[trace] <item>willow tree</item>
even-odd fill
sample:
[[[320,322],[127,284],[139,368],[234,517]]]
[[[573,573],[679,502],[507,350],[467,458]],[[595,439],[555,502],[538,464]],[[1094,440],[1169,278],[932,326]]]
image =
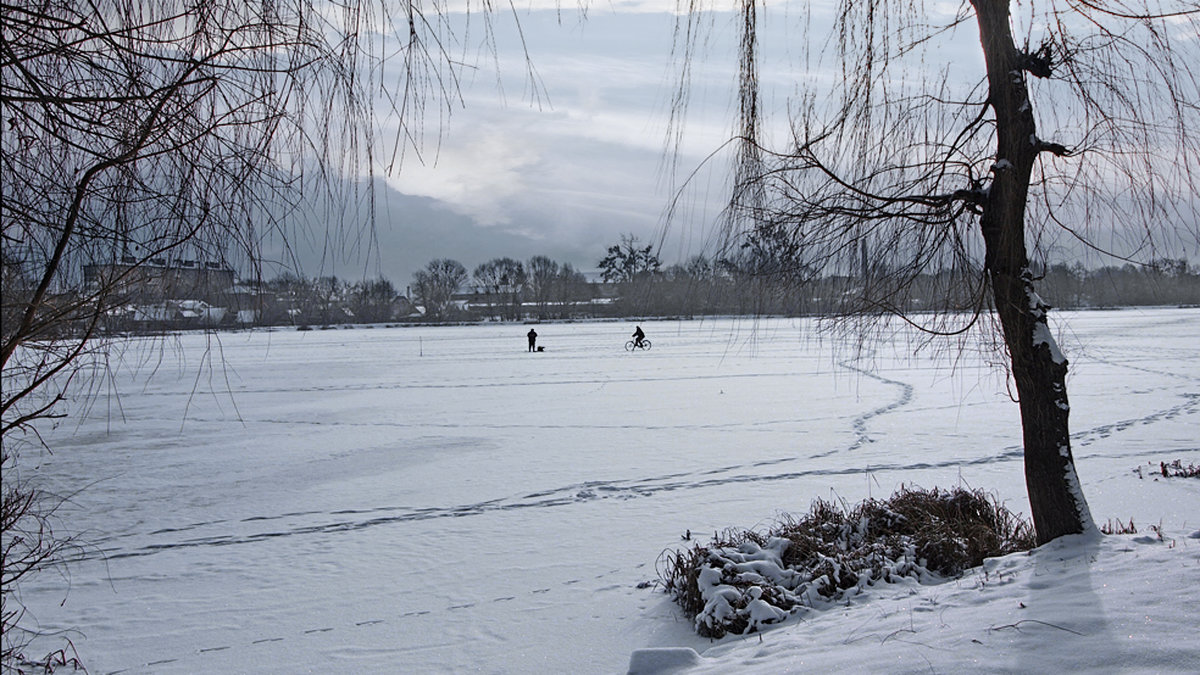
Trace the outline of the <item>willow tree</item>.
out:
[[[256,270],[266,244],[284,249],[295,232],[290,216],[305,201],[329,204],[327,240],[337,247],[368,239],[369,223],[338,221],[348,202],[370,203],[369,179],[376,167],[394,169],[405,151],[420,151],[424,117],[443,120],[458,102],[457,76],[469,59],[451,53],[455,28],[441,17],[444,4],[379,0],[206,0],[92,0],[88,2],[6,0],[0,7],[0,166],[3,281],[2,374],[0,441],[3,469],[3,666],[20,648],[18,581],[57,558],[62,542],[50,536],[32,467],[22,472],[18,451],[38,443],[38,423],[66,414],[63,404],[82,370],[104,361],[104,318],[127,300],[130,289],[155,279],[175,259]],[[375,159],[377,129],[386,123],[394,132]],[[490,10],[480,14],[490,36]]]
[[[948,15],[944,5],[913,0],[841,0],[824,10],[810,5],[801,22],[808,37],[799,59],[798,95],[790,102],[785,143],[768,142],[772,125],[760,103],[760,72],[775,65],[760,57],[765,28],[756,0],[740,2],[740,117],[730,236],[786,236],[795,263],[849,280],[855,303],[843,309],[860,317],[899,317],[932,333],[959,334],[977,325],[999,328],[1023,422],[1025,477],[1039,542],[1094,528],[1074,465],[1068,424],[1067,361],[1052,338],[1035,271],[1055,242],[1129,258],[1152,260],[1165,247],[1196,240],[1200,101],[1200,3],[1186,1],[1093,3],[1088,0],[970,0]],[[912,313],[915,287],[941,290],[934,313]],[[831,26],[831,36],[814,34],[819,25]]]

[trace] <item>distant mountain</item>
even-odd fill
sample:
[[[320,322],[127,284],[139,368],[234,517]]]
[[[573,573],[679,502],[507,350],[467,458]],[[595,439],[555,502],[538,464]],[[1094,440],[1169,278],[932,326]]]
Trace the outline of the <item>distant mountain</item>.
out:
[[[505,256],[524,261],[535,255],[544,255],[560,262],[567,262],[584,271],[592,270],[604,253],[602,248],[556,244],[497,226],[485,226],[432,198],[402,194],[378,178],[375,183],[375,213],[372,225],[366,184],[345,186],[349,199],[311,197],[289,222],[288,252],[276,241],[274,249],[265,251],[265,257],[278,263],[275,267],[268,265],[263,273],[268,279],[284,269],[298,267],[299,273],[309,277],[330,275],[349,280],[385,276],[401,289],[410,284],[414,272],[435,258],[449,258],[459,261],[470,271],[483,261]],[[526,222],[522,228],[528,232],[538,232],[538,222]],[[352,204],[336,208],[329,207],[335,202]]]

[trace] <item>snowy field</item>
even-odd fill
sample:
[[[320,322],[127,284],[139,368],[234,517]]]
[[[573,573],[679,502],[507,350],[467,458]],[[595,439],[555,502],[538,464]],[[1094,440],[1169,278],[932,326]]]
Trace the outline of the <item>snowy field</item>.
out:
[[[1140,670],[1187,671],[1199,665],[1200,479],[1154,480],[1159,461],[1200,461],[1200,309],[1056,313],[1058,341],[1071,360],[1072,429],[1079,472],[1096,521],[1134,519],[1139,536],[1070,539],[1035,552],[990,561],[985,569],[940,585],[886,585],[849,607],[800,614],[767,633],[712,642],[698,638],[662,592],[641,583],[656,580],[655,560],[688,530],[703,539],[728,526],[765,525],[783,511],[805,511],[815,496],[853,501],[890,495],[901,484],[994,490],[1012,508],[1026,513],[1017,411],[993,355],[974,349],[938,357],[914,353],[913,335],[869,345],[862,355],[803,320],[646,321],[651,352],[625,353],[631,322],[537,325],[545,353],[527,354],[522,325],[185,334],[157,343],[125,342],[66,419],[44,433],[54,455],[24,455],[25,469],[70,501],[61,510],[63,526],[77,531],[86,559],[23,585],[23,599],[40,628],[69,636],[91,673],[615,673],[693,667],[699,672]],[[60,646],[52,640],[35,644],[30,655]],[[1163,542],[1145,527],[1162,523]]]

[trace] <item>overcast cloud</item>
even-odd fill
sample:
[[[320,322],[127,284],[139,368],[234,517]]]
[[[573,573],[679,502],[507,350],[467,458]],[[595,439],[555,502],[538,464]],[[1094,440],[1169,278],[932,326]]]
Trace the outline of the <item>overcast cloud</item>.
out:
[[[679,59],[673,54],[676,0],[641,0],[592,6],[586,13],[550,0],[516,4],[520,31],[509,12],[492,16],[490,40],[476,11],[465,31],[462,16],[452,16],[455,58],[462,60],[461,103],[428,116],[420,156],[409,151],[400,167],[383,171],[391,152],[382,150],[375,240],[319,259],[300,251],[306,272],[349,276],[384,274],[403,287],[417,268],[437,256],[457,259],[470,269],[488,259],[503,255],[520,258],[543,254],[589,271],[624,232],[658,246],[668,264],[713,249],[720,210],[727,198],[727,167],[721,154],[704,163],[730,136],[734,115],[736,27],[731,12],[708,13],[701,22],[707,31],[693,60],[684,141],[673,153],[667,143],[671,100],[677,89]],[[775,126],[767,128],[767,142],[786,140],[787,104],[799,80],[825,88],[836,76],[834,57],[824,40],[802,41],[797,26],[809,20],[813,37],[824,35],[830,3],[783,2],[761,9],[760,59],[763,106]],[[983,72],[977,34],[970,23],[942,39],[932,50],[952,80],[978,82]],[[663,218],[684,178],[700,166],[676,204],[676,215],[669,224]],[[958,3],[933,5],[942,18],[952,17]]]
[[[423,262],[438,257],[456,258],[470,269],[491,257],[547,255],[592,271],[608,247],[626,232],[661,246],[664,259],[670,263],[701,252],[726,197],[723,169],[698,176],[681,212],[687,217],[665,227],[664,214],[679,184],[665,170],[673,162],[689,173],[729,137],[734,71],[732,55],[700,64],[693,79],[693,101],[684,145],[677,156],[667,154],[669,108],[678,72],[672,56],[674,21],[673,2],[638,2],[589,9],[585,18],[576,9],[519,11],[520,35],[511,16],[499,15],[493,18],[494,60],[477,17],[472,20],[467,42],[456,44],[467,64],[461,84],[462,105],[452,106],[447,120],[434,111],[426,117],[420,154],[408,151],[399,167],[385,171],[391,148],[375,153],[381,160],[374,244],[328,247],[329,235],[315,235],[297,244],[297,256],[307,275],[332,274],[347,277],[386,275],[403,288]],[[532,60],[532,78],[523,49]]]

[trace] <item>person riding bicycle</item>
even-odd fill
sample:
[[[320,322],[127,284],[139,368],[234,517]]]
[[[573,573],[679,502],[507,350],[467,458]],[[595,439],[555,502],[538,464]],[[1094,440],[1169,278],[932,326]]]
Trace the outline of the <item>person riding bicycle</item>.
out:
[[[642,330],[640,326],[636,326],[633,335],[635,347],[642,347],[642,342],[645,337],[645,334]]]

